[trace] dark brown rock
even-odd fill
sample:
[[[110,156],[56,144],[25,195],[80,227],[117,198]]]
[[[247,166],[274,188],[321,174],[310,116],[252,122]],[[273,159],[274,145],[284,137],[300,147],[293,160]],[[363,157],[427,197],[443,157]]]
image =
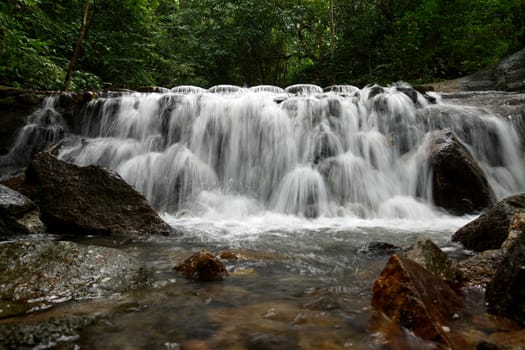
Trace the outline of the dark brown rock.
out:
[[[495,249],[499,249],[508,237],[510,226],[515,215],[521,212],[525,212],[525,194],[521,194],[508,197],[499,202],[493,207],[473,221],[462,227],[452,235],[452,241],[461,242],[466,249],[472,250],[480,252],[486,250]]]
[[[215,281],[222,280],[229,274],[221,260],[209,252],[203,250],[203,251],[193,254],[190,258],[186,259],[183,263],[175,267],[176,270],[182,273],[185,278],[204,281]]]
[[[431,273],[418,264],[408,259],[393,255],[390,259],[382,272],[373,285],[372,306],[379,317],[387,317],[387,329],[373,329],[381,333],[396,335],[402,333],[400,329],[404,328],[412,332],[422,339],[435,342],[439,344],[453,348],[448,332],[447,326],[459,311],[462,306],[462,301],[454,291],[439,277]]]
[[[458,140],[452,131],[446,129],[435,131],[431,151],[431,158],[430,162],[432,171],[432,192],[434,203],[438,206],[443,208],[452,214],[459,215],[478,213],[484,209],[488,208],[495,204],[496,200],[495,196],[488,182],[484,173],[476,161],[469,152]]]
[[[486,294],[486,299],[488,303],[488,311],[491,313],[504,316],[521,323],[523,326],[525,323],[525,234],[522,233],[525,231],[525,221],[514,222],[514,226],[520,229],[521,233],[511,244],[493,278],[487,287]]]
[[[114,234],[137,233],[168,234],[172,230],[149,205],[146,199],[129,185],[117,174],[97,166],[80,167],[57,159],[50,151],[43,151],[33,158],[23,178],[15,178],[4,183],[27,196],[39,205],[41,210],[42,220],[51,232],[73,235],[97,234],[108,235]]]

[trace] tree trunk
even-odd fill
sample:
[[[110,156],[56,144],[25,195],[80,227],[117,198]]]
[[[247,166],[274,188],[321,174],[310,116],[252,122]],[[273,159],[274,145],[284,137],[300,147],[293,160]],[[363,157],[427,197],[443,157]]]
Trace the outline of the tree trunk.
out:
[[[95,12],[95,0],[93,0],[93,9],[90,15],[90,6],[91,0],[86,0],[84,4],[82,20],[82,23],[78,38],[69,64],[64,83],[63,88],[64,91],[68,91],[70,86],[71,78],[75,63],[79,55],[82,43],[84,39],[85,34],[93,16]]]
[[[334,17],[334,0],[329,0],[329,18],[330,40],[330,76],[330,84],[336,84],[335,67],[335,57],[336,41],[336,37]]]

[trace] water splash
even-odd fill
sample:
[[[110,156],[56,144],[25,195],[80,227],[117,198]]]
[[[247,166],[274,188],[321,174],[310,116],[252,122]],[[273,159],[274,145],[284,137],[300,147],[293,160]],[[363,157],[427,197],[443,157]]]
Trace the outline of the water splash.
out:
[[[180,86],[163,93],[128,93],[97,98],[83,108],[80,132],[84,139],[62,147],[59,157],[80,165],[97,164],[116,170],[160,211],[185,216],[223,215],[227,216],[262,215],[268,211],[302,216],[378,218],[434,218],[441,213],[432,206],[432,177],[429,161],[432,131],[449,128],[480,164],[498,198],[525,190],[525,168],[522,163],[523,147],[520,136],[510,121],[479,108],[444,104],[438,95],[421,94],[406,84],[399,83],[388,87],[370,86],[361,89],[348,85],[336,85],[325,89],[309,84],[297,84],[284,89],[267,85],[245,88],[229,85],[218,85],[206,90],[193,86]],[[64,129],[60,116],[53,109],[54,100],[48,99],[40,112],[30,117],[31,125],[48,125],[53,132],[50,138],[59,139]],[[28,137],[21,133],[12,154],[29,153]]]
[[[18,133],[14,143],[11,148],[8,154],[0,157],[0,166],[5,167],[17,167],[26,165],[29,161],[32,155],[63,138],[67,129],[61,114],[56,111],[55,107],[59,100],[59,96],[51,96],[44,99],[41,107],[27,117],[26,124]]]

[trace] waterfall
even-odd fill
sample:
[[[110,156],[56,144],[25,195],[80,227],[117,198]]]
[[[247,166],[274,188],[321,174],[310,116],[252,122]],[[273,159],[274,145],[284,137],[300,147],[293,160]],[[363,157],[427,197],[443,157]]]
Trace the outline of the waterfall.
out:
[[[521,138],[511,122],[480,108],[445,104],[437,95],[420,93],[403,83],[387,87],[369,86],[361,89],[348,85],[337,85],[325,89],[309,84],[297,84],[284,89],[267,85],[245,88],[229,85],[218,85],[207,90],[193,86],[181,86],[158,93],[126,93],[94,99],[82,110],[80,138],[61,147],[59,158],[81,165],[97,164],[114,170],[145,196],[157,210],[173,214],[203,215],[208,212],[245,215],[270,211],[307,217],[328,216],[351,216],[363,218],[422,218],[435,216],[438,212],[432,205],[432,177],[428,158],[432,131],[449,128],[479,163],[498,199],[525,190],[525,171]],[[52,105],[57,102],[50,97],[39,111],[29,117],[28,124],[20,134],[8,157],[27,155],[44,141],[48,143],[56,141],[67,129]]]
[[[52,144],[60,140],[64,135],[67,130],[61,114],[54,109],[59,99],[59,96],[50,96],[44,100],[41,107],[26,118],[26,124],[18,133],[14,143],[11,148],[8,154],[0,157],[0,167],[14,167],[26,165],[33,154],[39,151],[48,144]]]

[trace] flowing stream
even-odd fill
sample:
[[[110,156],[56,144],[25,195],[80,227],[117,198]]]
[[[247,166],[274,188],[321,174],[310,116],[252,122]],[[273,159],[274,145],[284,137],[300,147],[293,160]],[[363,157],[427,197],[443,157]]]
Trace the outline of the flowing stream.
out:
[[[81,165],[98,164],[118,172],[132,186],[145,195],[153,207],[181,234],[170,237],[152,237],[146,241],[122,243],[119,247],[144,261],[155,273],[155,287],[84,305],[64,305],[55,312],[109,313],[107,320],[85,328],[75,342],[85,348],[158,348],[177,349],[186,341],[203,341],[211,348],[240,349],[377,349],[381,346],[369,331],[371,287],[392,251],[373,251],[374,242],[385,242],[405,248],[421,237],[430,238],[450,253],[461,250],[450,242],[451,233],[474,217],[454,217],[432,204],[432,176],[428,159],[430,137],[435,130],[450,128],[479,163],[498,199],[525,190],[525,172],[522,140],[511,121],[482,108],[445,104],[437,94],[422,94],[401,83],[387,88],[373,86],[360,89],[350,86],[337,86],[326,92],[314,85],[298,85],[282,89],[268,85],[248,89],[224,85],[207,90],[183,85],[161,93],[129,93],[101,96],[89,103],[81,113],[77,137],[66,142],[58,153],[61,159]],[[231,276],[223,282],[207,284],[185,281],[171,269],[195,251],[234,252],[241,258],[225,261]],[[42,110],[33,114],[8,158],[12,160],[43,140],[54,141],[69,132],[62,119],[53,110],[53,99],[48,99]],[[119,243],[105,238],[88,238],[83,241],[113,246]]]

